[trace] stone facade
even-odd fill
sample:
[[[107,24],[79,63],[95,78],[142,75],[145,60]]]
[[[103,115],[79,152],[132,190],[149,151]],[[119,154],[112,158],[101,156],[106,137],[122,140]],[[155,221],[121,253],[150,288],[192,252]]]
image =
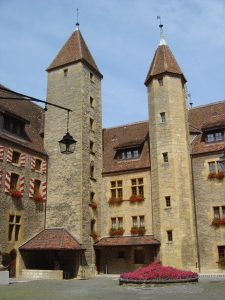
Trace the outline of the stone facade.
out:
[[[91,199],[100,204],[101,194],[102,151],[102,114],[101,91],[101,77],[82,61],[77,61],[66,66],[67,73],[64,72],[65,68],[61,67],[48,71],[47,102],[49,102],[66,107],[72,110],[69,120],[69,130],[71,135],[78,141],[76,147],[75,153],[68,156],[61,154],[55,145],[66,132],[67,112],[64,113],[56,108],[48,107],[45,122],[45,146],[49,155],[48,195],[47,218],[47,227],[64,227],[68,229],[87,250],[85,253],[84,263],[92,265],[94,262],[94,253],[92,245],[93,242],[90,236],[91,230],[91,220],[95,218],[95,231],[101,231],[101,224],[99,218],[101,211],[101,206],[99,205],[96,212],[89,206]]]
[[[154,236],[161,241],[161,248],[159,257],[165,265],[172,265],[179,268],[195,270],[197,261],[196,252],[195,230],[193,216],[193,206],[191,180],[191,169],[189,151],[189,138],[188,129],[186,95],[184,81],[180,75],[168,74],[164,74],[153,78],[148,85],[149,117],[150,147],[151,165],[152,191],[153,223]],[[166,207],[166,197],[170,197],[171,205]],[[161,119],[161,113],[165,113],[165,120]],[[163,85],[159,85],[159,79],[163,81]]]

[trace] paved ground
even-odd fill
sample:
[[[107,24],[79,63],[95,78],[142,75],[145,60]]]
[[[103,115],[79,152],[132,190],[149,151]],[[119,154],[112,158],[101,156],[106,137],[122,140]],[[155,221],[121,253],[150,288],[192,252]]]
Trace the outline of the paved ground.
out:
[[[199,283],[175,285],[171,286],[155,287],[127,286],[120,286],[118,283],[118,278],[110,276],[97,276],[89,279],[77,280],[36,280],[16,279],[10,280],[10,285],[0,285],[0,299],[5,300],[9,299],[16,300],[34,300],[38,299],[45,300],[60,300],[68,300],[72,299],[77,300],[102,300],[100,299],[109,300],[162,300],[192,300],[190,299],[204,300],[225,299],[225,278],[214,278],[200,279]]]

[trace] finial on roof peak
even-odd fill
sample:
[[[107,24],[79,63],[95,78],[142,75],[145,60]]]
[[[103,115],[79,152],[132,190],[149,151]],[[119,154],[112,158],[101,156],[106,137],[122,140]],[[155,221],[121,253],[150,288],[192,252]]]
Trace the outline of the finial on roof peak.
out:
[[[167,45],[167,44],[164,38],[163,27],[163,25],[161,23],[161,16],[157,16],[157,19],[160,19],[160,26],[159,24],[160,30],[160,41],[159,45]]]
[[[79,24],[78,20],[79,12],[77,7],[77,19],[76,26],[77,26],[76,30],[79,30]]]

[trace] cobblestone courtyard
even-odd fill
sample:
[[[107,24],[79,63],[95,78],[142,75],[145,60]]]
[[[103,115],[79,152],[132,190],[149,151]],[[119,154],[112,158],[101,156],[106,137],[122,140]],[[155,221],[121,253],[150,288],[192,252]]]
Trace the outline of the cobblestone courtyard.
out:
[[[86,300],[84,299],[98,300],[102,299],[107,300],[121,300],[125,299],[134,300],[159,300],[164,299],[181,300],[198,299],[196,300],[225,299],[225,278],[220,278],[200,279],[198,283],[158,287],[120,286],[116,277],[97,276],[89,279],[77,280],[32,280],[20,279],[15,281],[11,280],[9,285],[0,285],[0,299],[3,300],[11,299],[18,300],[28,300],[38,299],[45,300],[64,299],[68,300],[72,299]]]

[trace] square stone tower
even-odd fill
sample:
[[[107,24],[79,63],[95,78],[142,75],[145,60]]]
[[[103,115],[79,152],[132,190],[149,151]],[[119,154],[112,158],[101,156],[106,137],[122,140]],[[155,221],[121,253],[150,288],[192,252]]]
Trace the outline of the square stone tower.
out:
[[[153,215],[153,227],[154,237],[161,241],[160,258],[164,265],[171,265],[180,268],[195,270],[198,264],[196,253],[196,244],[194,216],[192,193],[191,170],[189,147],[188,120],[188,110],[186,98],[186,90],[185,86],[186,80],[177,62],[165,41],[163,36],[162,25],[160,25],[161,29],[161,38],[160,43],[156,51],[145,81],[148,91],[150,142],[151,174]]]
[[[50,106],[47,106],[47,110],[45,118],[45,131],[44,144],[49,156],[47,199],[47,214],[46,223],[48,228],[55,227],[65,227],[87,249],[83,258],[88,265],[94,264],[93,241],[90,235],[91,230],[100,231],[101,230],[98,216],[100,215],[100,207],[94,210],[90,207],[90,202],[100,202],[101,192],[102,150],[102,115],[101,82],[102,76],[80,32],[78,27],[70,37],[47,69],[48,74],[47,95],[47,102],[62,106],[71,109],[69,121],[69,129],[70,133],[77,141],[75,152],[69,155],[61,154],[58,146],[58,142],[65,134],[67,130],[67,111]]]

